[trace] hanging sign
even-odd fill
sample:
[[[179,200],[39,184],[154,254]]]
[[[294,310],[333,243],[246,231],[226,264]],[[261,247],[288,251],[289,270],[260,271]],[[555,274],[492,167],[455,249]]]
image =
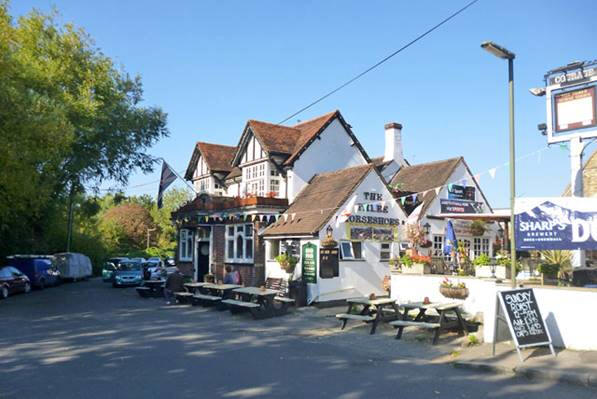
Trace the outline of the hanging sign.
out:
[[[542,317],[532,288],[517,289],[505,291],[501,291],[497,293],[499,304],[496,302],[496,317],[494,331],[494,355],[495,353],[495,345],[498,335],[498,321],[501,320],[506,322],[508,326],[516,347],[521,362],[522,358],[519,348],[548,345],[555,356],[551,339],[549,332]],[[504,318],[500,318],[499,305],[503,310]]]
[[[597,202],[594,198],[572,197],[559,197],[555,198],[524,198],[516,200],[515,211],[515,236],[516,248],[520,250],[559,250],[582,249],[588,250],[597,249]]]
[[[313,284],[317,284],[317,246],[311,243],[308,243],[302,246],[302,255],[301,259],[302,265],[302,278],[304,282]]]

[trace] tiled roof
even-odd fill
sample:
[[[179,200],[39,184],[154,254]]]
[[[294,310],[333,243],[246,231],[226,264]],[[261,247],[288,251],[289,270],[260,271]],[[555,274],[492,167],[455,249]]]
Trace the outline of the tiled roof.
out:
[[[399,191],[405,193],[419,193],[429,190],[422,199],[418,198],[423,202],[423,207],[420,213],[422,217],[436,196],[434,188],[445,185],[459,163],[464,161],[463,157],[458,157],[450,159],[403,167],[399,171],[394,177],[390,184],[393,186],[398,186]]]
[[[291,164],[303,151],[308,145],[335,117],[339,115],[339,111],[334,111],[308,121],[302,122],[293,127],[301,132],[301,133],[296,142],[291,156],[284,162],[287,164]]]
[[[275,152],[273,153],[291,154],[294,150],[296,144],[302,134],[300,130],[285,126],[273,124],[265,122],[253,120],[248,120],[248,126],[263,147],[263,149],[269,153]]]
[[[588,159],[583,167],[583,196],[588,197],[597,196],[597,149]],[[571,187],[569,183],[564,190],[563,196],[570,196]]]
[[[227,175],[226,176],[226,180],[231,179],[242,176],[242,170],[238,167],[234,167],[231,172]]]
[[[211,172],[229,172],[233,169],[230,163],[236,152],[237,147],[201,142],[197,142],[185,173],[185,178],[188,180],[192,180],[195,169],[196,169],[199,156],[203,156],[207,165]]]
[[[289,215],[295,214],[294,221],[290,216],[285,222],[283,217],[264,231],[264,236],[295,235],[316,235],[335,213],[338,209],[350,196],[369,172],[373,170],[373,166],[368,164],[332,172],[315,175],[304,189],[298,195],[290,207],[285,213]]]

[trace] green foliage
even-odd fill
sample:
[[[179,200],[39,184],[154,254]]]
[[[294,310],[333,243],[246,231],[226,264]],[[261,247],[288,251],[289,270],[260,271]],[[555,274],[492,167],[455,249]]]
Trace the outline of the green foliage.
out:
[[[560,265],[562,270],[569,270],[571,267],[572,254],[571,251],[561,250],[543,250],[545,251],[540,251],[540,255],[543,260],[545,260],[545,263],[554,264]]]
[[[279,264],[285,270],[290,273],[293,272],[295,267],[298,262],[298,258],[295,257],[286,253],[282,253],[274,258]]]
[[[539,265],[537,270],[541,273],[547,275],[557,275],[560,269],[560,265],[558,264],[547,263],[543,263]]]
[[[478,266],[490,265],[491,261],[490,257],[486,254],[481,254],[480,256],[476,257],[473,261],[473,265]]]
[[[413,261],[409,255],[406,254],[402,256],[401,255],[400,260],[401,264],[406,267],[412,267],[413,263],[414,263]]]
[[[155,161],[146,151],[157,141],[168,134],[165,114],[158,108],[141,106],[143,92],[139,77],[131,77],[97,49],[91,39],[82,29],[56,23],[55,14],[47,15],[34,11],[15,22],[8,12],[8,2],[0,0],[0,138],[0,238],[0,263],[8,253],[64,251],[68,198],[73,198],[79,230],[73,238],[74,251],[78,240],[97,239],[92,229],[102,211],[102,202],[83,197],[84,187],[97,188],[103,181],[110,180],[125,184],[132,170],[151,171]]]

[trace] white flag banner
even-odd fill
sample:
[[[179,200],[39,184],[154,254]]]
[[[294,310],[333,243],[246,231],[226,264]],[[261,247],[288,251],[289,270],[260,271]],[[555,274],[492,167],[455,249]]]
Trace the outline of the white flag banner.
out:
[[[491,178],[494,179],[496,175],[497,168],[493,168],[488,171],[488,172]]]

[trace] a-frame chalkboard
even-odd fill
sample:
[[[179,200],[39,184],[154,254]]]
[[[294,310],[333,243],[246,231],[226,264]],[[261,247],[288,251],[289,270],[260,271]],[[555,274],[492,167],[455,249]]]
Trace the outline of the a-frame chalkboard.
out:
[[[495,347],[498,336],[498,327],[499,321],[506,322],[508,326],[518,354],[520,361],[523,361],[520,348],[548,345],[553,355],[555,355],[549,331],[541,314],[532,288],[523,288],[514,290],[500,291],[497,294],[494,327],[493,354],[495,357]],[[503,311],[503,317],[500,313],[500,306]]]

